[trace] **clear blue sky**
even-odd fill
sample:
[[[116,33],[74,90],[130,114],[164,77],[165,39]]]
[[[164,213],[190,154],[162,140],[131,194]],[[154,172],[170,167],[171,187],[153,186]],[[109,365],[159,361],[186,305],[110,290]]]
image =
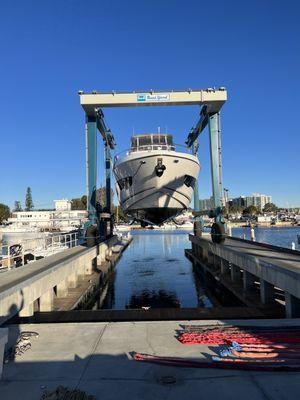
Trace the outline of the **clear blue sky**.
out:
[[[106,91],[115,90],[175,89],[216,87],[223,86],[227,87],[229,99],[222,111],[224,186],[230,189],[230,197],[255,191],[270,194],[278,205],[300,206],[299,160],[300,142],[299,112],[300,100],[300,1],[255,0],[247,1],[153,0],[145,1],[45,0],[7,1],[0,4],[0,101],[1,169],[0,202],[13,206],[15,199],[24,202],[26,186],[32,186],[34,204],[39,207],[51,206],[53,199],[64,197],[71,198],[85,193],[84,114],[79,104],[78,89]],[[128,147],[133,128],[135,132],[156,131],[158,126],[174,134],[176,141],[183,143],[190,128],[197,119],[197,107],[162,108],[150,108],[105,110],[106,119],[115,135],[119,151]],[[208,135],[206,131],[201,136],[199,153],[202,166],[199,182],[200,198],[209,197],[211,192]],[[103,150],[99,139],[99,185],[103,180]]]

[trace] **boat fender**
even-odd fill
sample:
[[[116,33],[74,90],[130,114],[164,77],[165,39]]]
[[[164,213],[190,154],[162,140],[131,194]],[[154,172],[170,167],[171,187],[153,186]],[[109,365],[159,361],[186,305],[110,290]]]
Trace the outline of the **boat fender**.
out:
[[[161,162],[163,161],[162,158],[158,158],[157,161],[157,165],[155,167],[155,172],[158,177],[161,177],[166,169],[165,165]]]

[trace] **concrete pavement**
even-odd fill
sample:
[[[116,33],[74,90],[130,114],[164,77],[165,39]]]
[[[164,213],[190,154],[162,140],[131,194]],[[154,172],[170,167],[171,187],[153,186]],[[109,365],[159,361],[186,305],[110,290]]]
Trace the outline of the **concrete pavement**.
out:
[[[199,345],[181,345],[174,336],[181,323],[186,325],[189,321],[171,322],[141,322],[95,323],[43,324],[13,326],[9,326],[9,344],[13,344],[20,331],[34,331],[39,333],[39,338],[32,340],[32,347],[20,357],[4,365],[3,378],[0,384],[1,399],[14,400],[14,399],[31,400],[39,399],[45,389],[52,390],[61,385],[81,389],[101,400],[128,399],[207,399],[240,399],[247,400],[260,399],[279,400],[297,398],[300,394],[300,373],[245,372],[222,370],[178,368],[137,362],[130,359],[128,352],[135,351],[159,355],[187,357],[200,359],[205,356],[200,353],[214,353],[205,346]],[[236,323],[240,325],[258,324],[272,325],[272,320],[225,321],[228,324]],[[291,320],[286,319],[275,322],[282,325],[299,325],[300,321],[295,319]],[[214,323],[219,324],[226,323],[219,321],[193,321],[193,324],[205,325]],[[171,376],[176,381],[172,384],[163,384],[163,378]]]

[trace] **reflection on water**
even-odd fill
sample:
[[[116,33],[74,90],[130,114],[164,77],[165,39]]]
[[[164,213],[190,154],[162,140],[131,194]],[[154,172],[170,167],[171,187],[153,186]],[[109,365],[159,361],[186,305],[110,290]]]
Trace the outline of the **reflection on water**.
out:
[[[175,292],[167,292],[163,290],[159,290],[157,291],[153,290],[149,291],[150,290],[144,290],[144,291],[132,294],[130,298],[129,304],[124,307],[133,309],[145,307],[158,308],[179,308],[180,304]]]
[[[212,307],[211,303],[205,294],[204,289],[195,278],[192,265],[184,255],[184,248],[190,248],[187,231],[166,232],[156,231],[139,231],[133,233],[134,239],[123,255],[118,264],[116,270],[109,283],[108,294],[103,304],[102,308],[120,309],[149,307],[153,308],[174,307]]]

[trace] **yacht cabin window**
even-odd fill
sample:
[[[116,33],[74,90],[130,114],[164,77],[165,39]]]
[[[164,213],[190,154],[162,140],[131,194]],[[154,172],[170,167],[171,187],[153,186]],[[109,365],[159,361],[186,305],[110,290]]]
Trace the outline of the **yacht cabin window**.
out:
[[[147,149],[151,150],[151,148],[156,149],[162,148],[163,149],[169,149],[174,150],[173,144],[173,140],[172,135],[166,134],[150,134],[148,135],[143,135],[133,136],[131,139],[131,148],[134,150],[147,150]]]

